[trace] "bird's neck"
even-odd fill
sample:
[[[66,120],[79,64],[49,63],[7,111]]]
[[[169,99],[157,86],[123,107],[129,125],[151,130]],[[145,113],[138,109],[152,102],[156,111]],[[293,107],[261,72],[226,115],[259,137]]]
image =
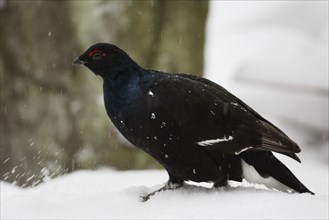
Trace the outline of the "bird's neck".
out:
[[[103,88],[104,96],[104,100],[107,112],[107,113],[111,118],[117,114],[123,106],[125,106],[134,101],[137,97],[141,95],[151,82],[152,74],[145,70],[139,67],[129,66],[129,67],[118,69],[114,71],[107,75],[107,77],[103,77],[104,81]]]

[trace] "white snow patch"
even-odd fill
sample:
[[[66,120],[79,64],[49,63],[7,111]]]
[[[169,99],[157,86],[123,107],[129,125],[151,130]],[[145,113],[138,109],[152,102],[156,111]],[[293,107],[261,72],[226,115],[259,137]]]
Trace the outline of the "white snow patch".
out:
[[[150,90],[149,89],[148,94],[149,96],[154,97],[154,93]]]
[[[124,127],[125,125],[125,124],[123,120],[120,120],[120,122]]]
[[[230,141],[234,139],[232,136],[229,136],[227,139],[226,136],[222,137],[224,138],[213,139],[202,141],[196,143],[200,146],[209,146],[217,143],[222,142]]]

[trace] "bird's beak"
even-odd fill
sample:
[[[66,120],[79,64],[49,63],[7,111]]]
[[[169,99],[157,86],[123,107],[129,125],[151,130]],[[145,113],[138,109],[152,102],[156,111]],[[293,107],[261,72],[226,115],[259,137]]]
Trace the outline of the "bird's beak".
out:
[[[78,57],[73,61],[73,65],[77,65],[81,66],[87,63],[88,62],[79,59],[79,57]]]

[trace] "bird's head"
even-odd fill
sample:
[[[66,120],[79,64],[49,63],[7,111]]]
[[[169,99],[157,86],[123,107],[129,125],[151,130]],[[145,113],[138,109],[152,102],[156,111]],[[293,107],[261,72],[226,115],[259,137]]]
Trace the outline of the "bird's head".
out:
[[[125,68],[125,66],[132,66],[137,65],[125,52],[116,46],[111,44],[103,43],[97,43],[91,47],[81,55],[74,60],[73,65],[82,65],[87,67],[93,72],[97,75],[104,77],[121,68]]]

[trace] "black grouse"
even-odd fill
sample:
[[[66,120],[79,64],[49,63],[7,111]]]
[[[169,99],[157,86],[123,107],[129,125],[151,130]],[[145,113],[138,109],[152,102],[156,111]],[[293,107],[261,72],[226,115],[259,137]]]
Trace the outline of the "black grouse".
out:
[[[205,182],[214,182],[214,187],[225,186],[228,180],[240,181],[244,178],[252,182],[262,180],[268,183],[272,183],[272,187],[286,191],[294,190],[300,193],[307,192],[313,194],[294,175],[290,170],[273,155],[272,151],[286,155],[300,162],[296,154],[301,151],[298,145],[287,136],[284,132],[260,115],[246,104],[219,85],[206,79],[197,76],[180,73],[168,73],[142,68],[123,51],[115,45],[103,43],[99,43],[92,46],[74,61],[74,64],[86,66],[97,75],[101,76],[104,81],[103,88],[106,111],[115,126],[127,140],[153,157],[165,168],[169,175],[169,179],[166,185],[160,189],[144,197],[145,200],[161,190],[174,189],[183,185],[184,181]]]

